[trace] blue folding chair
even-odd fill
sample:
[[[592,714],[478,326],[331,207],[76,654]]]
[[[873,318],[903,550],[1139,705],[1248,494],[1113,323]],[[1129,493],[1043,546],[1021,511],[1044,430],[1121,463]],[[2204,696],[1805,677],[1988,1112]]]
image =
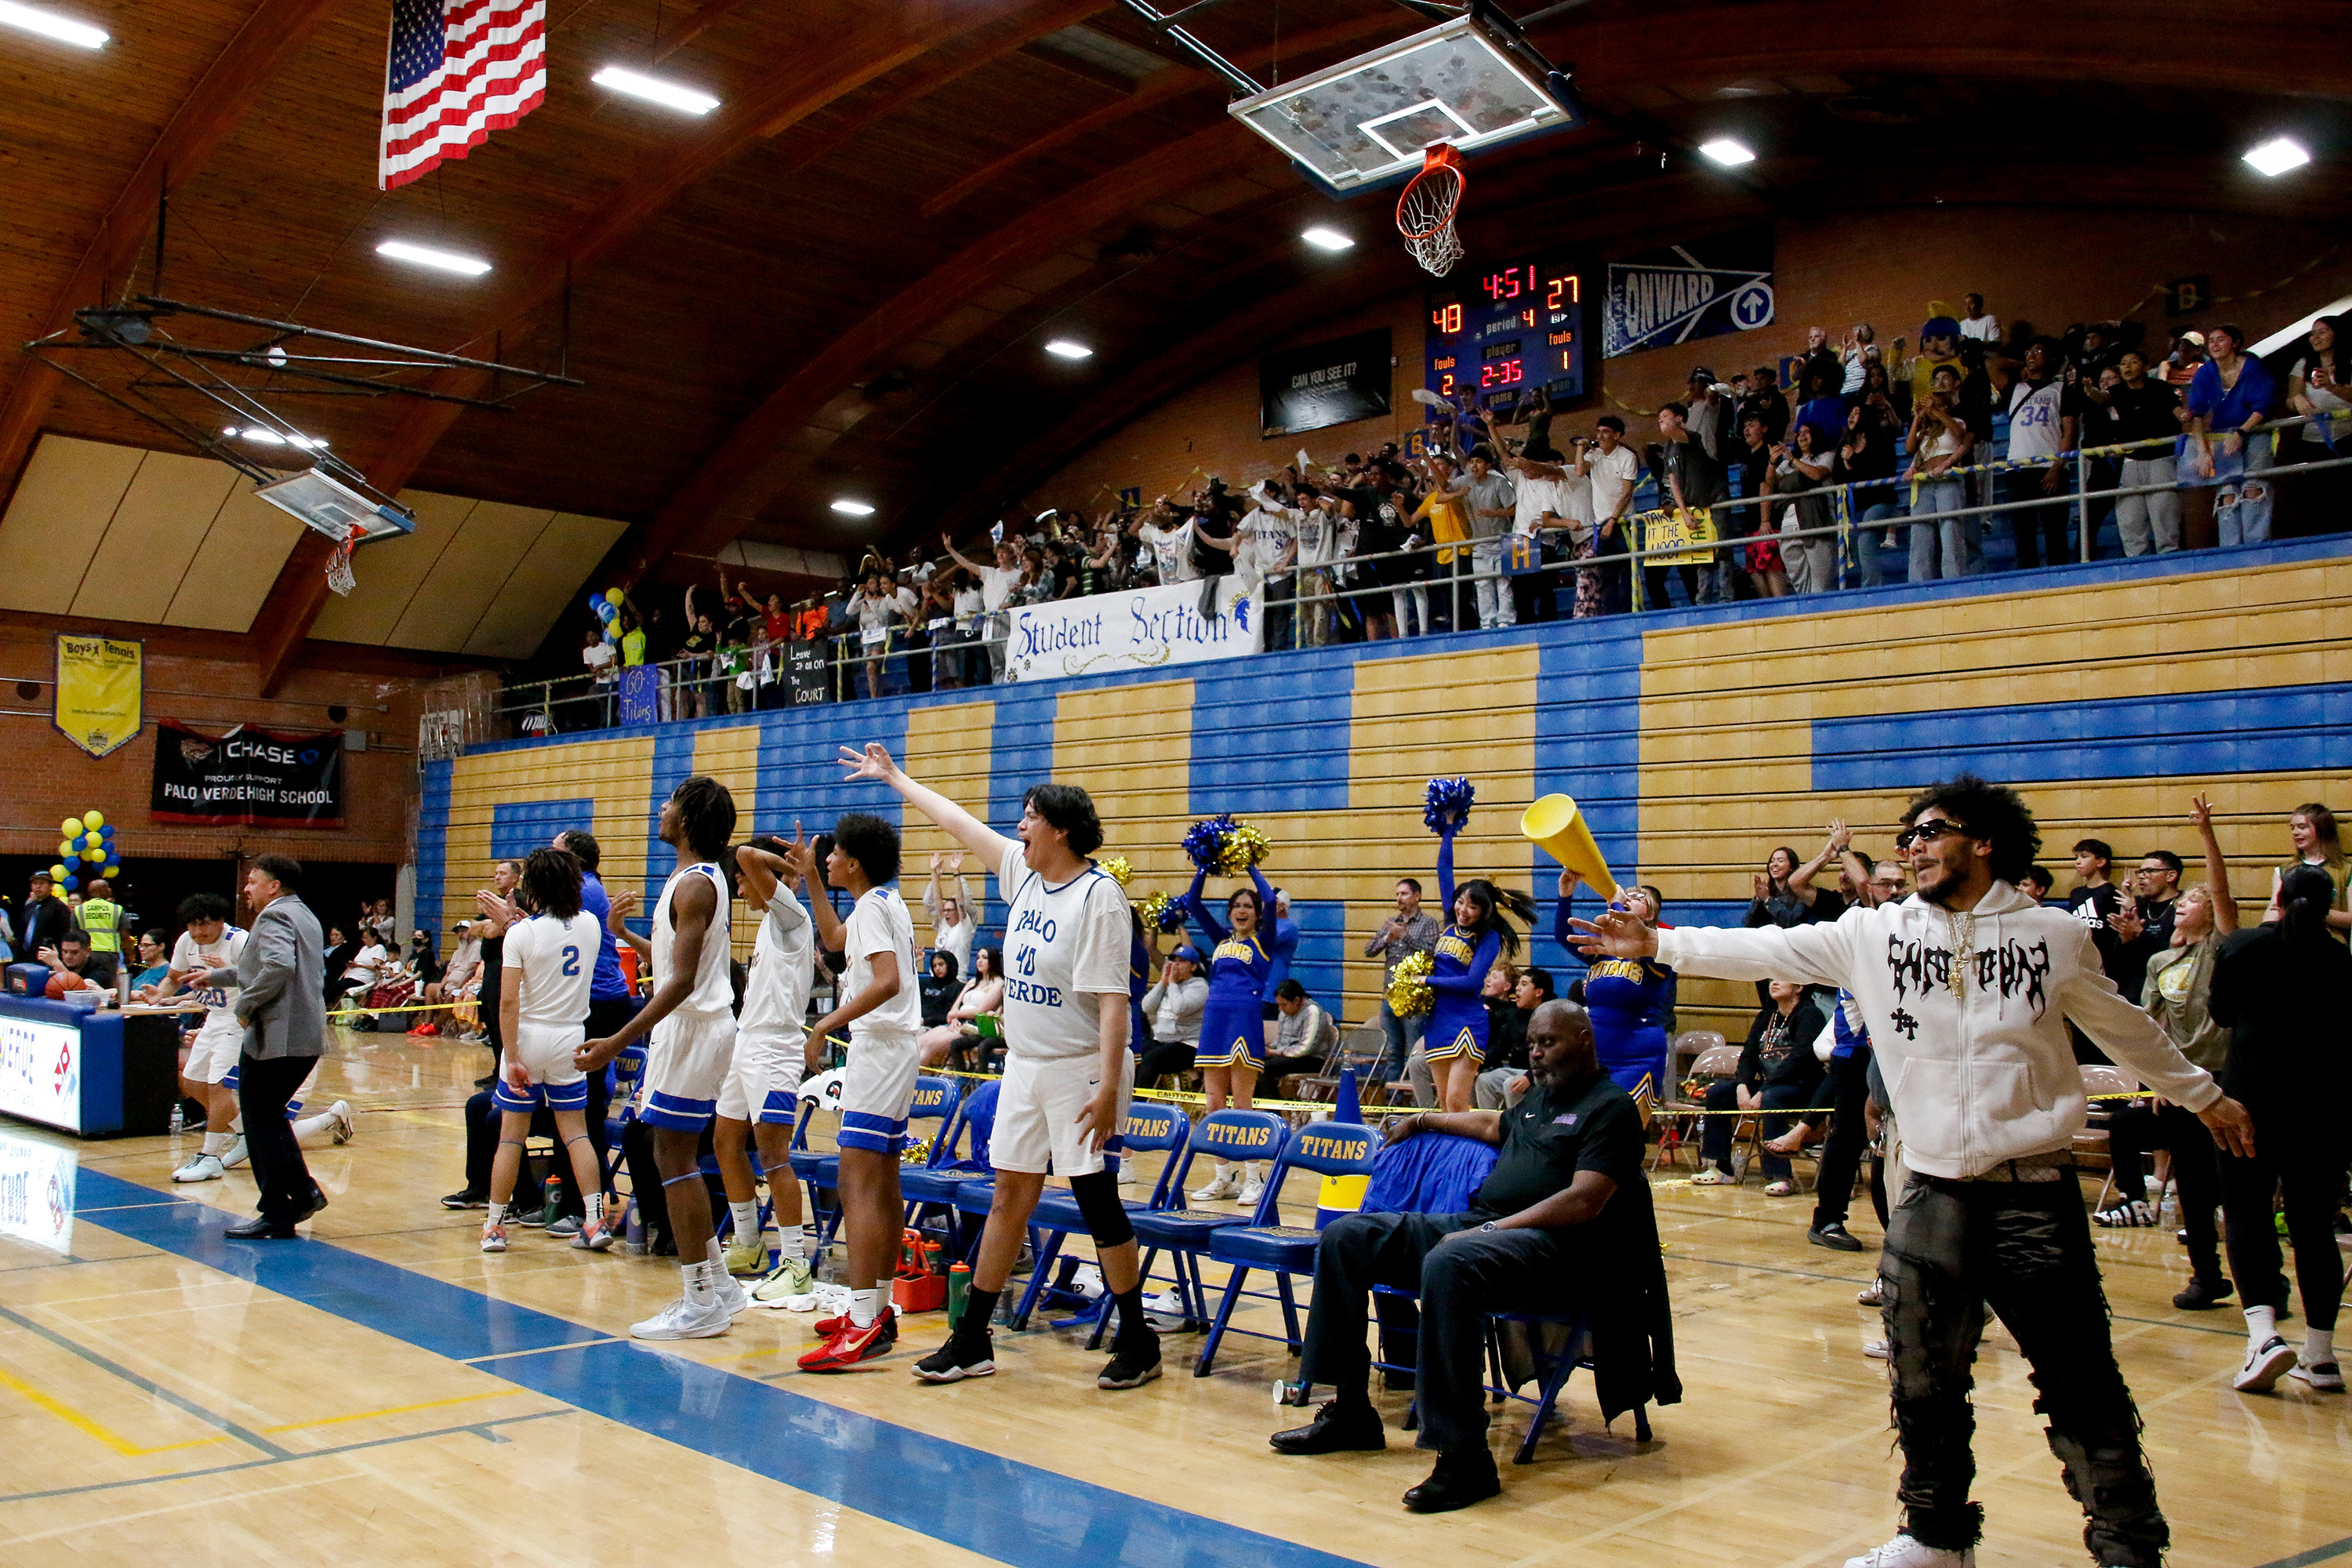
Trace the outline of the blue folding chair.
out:
[[[1590,1313],[1580,1308],[1566,1312],[1506,1312],[1490,1314],[1486,1324],[1491,1395],[1532,1405],[1535,1411],[1513,1461],[1518,1464],[1531,1463],[1538,1442],[1570,1375],[1579,1365],[1591,1365]],[[1507,1384],[1501,1336],[1507,1324],[1524,1328],[1528,1352],[1536,1370],[1537,1394],[1527,1394]],[[1634,1407],[1636,1440],[1648,1443],[1653,1436],[1644,1404]],[[1558,1344],[1547,1348],[1548,1331],[1558,1331]]]
[[[1147,1200],[1121,1199],[1130,1215],[1168,1209],[1177,1191],[1170,1180],[1190,1133],[1190,1119],[1171,1106],[1151,1102],[1132,1102],[1117,1135],[1118,1158],[1124,1159],[1137,1152],[1170,1151],[1170,1155]],[[1048,1189],[1042,1196],[1030,1220],[1035,1265],[1011,1323],[1014,1329],[1025,1328],[1067,1235],[1086,1229],[1086,1221],[1074,1196],[1066,1189]],[[1109,1310],[1108,1288],[1095,1313],[1094,1344],[1100,1340],[1103,1314]],[[1042,1245],[1034,1239],[1042,1232]]]
[[[929,1157],[921,1164],[901,1168],[900,1190],[908,1205],[908,1225],[914,1225],[921,1208],[952,1208],[954,1196],[961,1184],[973,1181],[987,1182],[992,1171],[979,1156],[982,1144],[982,1128],[988,1119],[978,1114],[993,1102],[997,1086],[987,1082],[962,1100],[934,1140]],[[960,1142],[968,1150],[962,1156],[955,1152]]]
[[[797,1120],[795,1148],[791,1159],[794,1173],[808,1188],[811,1215],[822,1216],[819,1247],[834,1241],[843,1217],[837,1202],[828,1209],[818,1197],[820,1189],[838,1191],[839,1153],[819,1153],[804,1150],[806,1126],[817,1103],[814,1099],[803,1099]],[[936,1120],[943,1123],[941,1134],[932,1137],[932,1158],[938,1158],[949,1139],[944,1136],[961,1100],[961,1085],[958,1079],[931,1076],[919,1077],[908,1111],[908,1137],[913,1137],[918,1121]]]
[[[1269,1181],[1255,1211],[1196,1210],[1183,1205],[1192,1167],[1202,1154],[1228,1163],[1281,1159],[1292,1131],[1286,1123],[1272,1113],[1228,1109],[1208,1114],[1194,1125],[1179,1158],[1171,1159],[1160,1183],[1168,1206],[1130,1212],[1142,1253],[1141,1274],[1148,1279],[1160,1252],[1169,1252],[1181,1289],[1187,1290],[1186,1313],[1191,1321],[1204,1321],[1209,1314],[1198,1270],[1214,1232],[1230,1226],[1273,1224],[1277,1215],[1279,1184]]]
[[[1282,1338],[1295,1355],[1304,1349],[1290,1279],[1295,1275],[1312,1277],[1316,1267],[1319,1230],[1280,1225],[1276,1223],[1222,1228],[1210,1234],[1209,1258],[1231,1266],[1226,1287],[1195,1367],[1195,1376],[1208,1376],[1222,1339],[1229,1331],[1265,1339]],[[1369,1126],[1352,1122],[1317,1121],[1295,1131],[1266,1183],[1269,1192],[1276,1192],[1291,1169],[1309,1170],[1322,1176],[1370,1175],[1381,1146],[1381,1134]],[[1281,1303],[1286,1332],[1282,1337],[1230,1326],[1234,1310],[1244,1294]],[[1273,1272],[1276,1293],[1244,1290],[1247,1276],[1252,1268]]]

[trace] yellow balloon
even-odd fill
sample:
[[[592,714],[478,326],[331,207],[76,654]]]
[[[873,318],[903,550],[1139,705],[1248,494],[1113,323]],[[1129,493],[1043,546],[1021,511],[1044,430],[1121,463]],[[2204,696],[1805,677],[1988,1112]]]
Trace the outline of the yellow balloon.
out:
[[[88,848],[95,848],[103,843],[103,836],[95,830],[85,833],[82,837],[82,845]]]
[[[71,840],[67,840],[60,843],[58,854],[60,859],[71,856],[75,851],[75,847]]]
[[[61,863],[53,865],[50,868],[50,875],[53,881],[61,881],[67,874],[65,866]]]
[[[61,832],[68,837],[78,837],[83,830],[82,825],[79,819],[69,816],[61,823]]]
[[[102,848],[96,847],[84,847],[79,853],[79,858],[88,862],[100,862],[105,858],[106,851]]]
[[[94,831],[104,826],[104,818],[101,813],[92,810],[83,814],[82,822],[87,828]]]

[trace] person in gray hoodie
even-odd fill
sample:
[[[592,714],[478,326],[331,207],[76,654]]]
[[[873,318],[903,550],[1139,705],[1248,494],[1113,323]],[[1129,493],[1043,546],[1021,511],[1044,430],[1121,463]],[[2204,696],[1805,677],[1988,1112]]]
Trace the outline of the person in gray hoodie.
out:
[[[1900,902],[1850,910],[1837,921],[1789,928],[1656,930],[1619,912],[1573,922],[1583,952],[1657,960],[1683,974],[1740,980],[1779,979],[1847,989],[1864,1016],[1903,1136],[1908,1172],[1879,1264],[1895,1420],[1903,1458],[1900,1532],[1846,1568],[1972,1568],[1983,1512],[1968,1496],[1973,1481],[1971,1369],[1989,1305],[2011,1331],[2032,1366],[2051,1446],[2086,1515],[2085,1543],[2100,1564],[2158,1568],[2169,1535],[2140,1446],[2138,1415],[2114,1356],[2103,1289],[2070,1150],[2088,1109],[2066,1027],[2069,1020],[2154,1091],[2196,1114],[2225,1151],[2251,1153],[2253,1130],[2246,1112],[2106,978],[2088,931],[2063,910],[2046,910],[2015,889],[2042,842],[2031,814],[2015,791],[1965,774],[1927,786],[1906,809],[1896,846],[1909,860],[1917,892]]]

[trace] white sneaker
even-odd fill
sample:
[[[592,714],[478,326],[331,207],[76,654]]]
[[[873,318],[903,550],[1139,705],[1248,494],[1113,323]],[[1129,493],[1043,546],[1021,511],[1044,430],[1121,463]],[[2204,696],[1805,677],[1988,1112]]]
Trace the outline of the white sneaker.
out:
[[[1253,1173],[1239,1194],[1239,1202],[1245,1206],[1255,1205],[1260,1201],[1265,1189],[1264,1180]]]
[[[2315,1391],[2343,1392],[2346,1384],[2337,1363],[2331,1362],[2314,1363],[2299,1363],[2287,1375],[2305,1384]]]
[[[2297,1352],[2280,1337],[2274,1335],[2261,1346],[2251,1349],[2242,1368],[2232,1378],[2232,1388],[2242,1392],[2270,1392],[2279,1377],[2296,1365]]]
[[[247,1146],[245,1135],[241,1133],[236,1135],[233,1142],[218,1157],[220,1164],[224,1170],[236,1168],[246,1162],[247,1155]]]
[[[2095,1223],[2105,1227],[2150,1227],[2158,1224],[2155,1210],[2145,1200],[2134,1200],[2118,1204],[2109,1209],[2095,1213],[2092,1216]]]
[[[1237,1173],[1229,1170],[1213,1177],[1208,1184],[1190,1194],[1192,1201],[1213,1201],[1236,1197],[1241,1190]]]
[[[1950,1551],[1929,1547],[1906,1535],[1899,1534],[1891,1541],[1861,1556],[1847,1560],[1844,1568],[1974,1568],[1973,1548]]]
[[[338,1100],[330,1107],[329,1114],[333,1117],[332,1142],[335,1145],[347,1144],[355,1132],[355,1127],[347,1100]]]
[[[190,1184],[221,1179],[225,1173],[225,1168],[219,1157],[213,1154],[202,1153],[173,1172],[172,1179],[174,1183]]]
[[[1866,1307],[1883,1307],[1885,1303],[1881,1280],[1874,1279],[1870,1286],[1856,1294],[1857,1305]]]
[[[658,1341],[714,1337],[727,1333],[731,1326],[732,1314],[716,1296],[706,1305],[698,1305],[689,1297],[683,1294],[654,1317],[631,1325],[629,1332],[634,1339]]]
[[[1138,1184],[1138,1178],[1131,1162],[1121,1160],[1118,1176],[1118,1184],[1122,1187],[1129,1187]]]
[[[1890,1360],[1890,1350],[1888,1342],[1881,1340],[1865,1342],[1862,1352],[1865,1358],[1883,1362]]]
[[[804,1259],[785,1258],[751,1289],[752,1303],[758,1307],[800,1312],[813,1311],[817,1304],[812,1270]]]
[[[720,1268],[715,1271],[715,1297],[730,1318],[749,1309],[751,1304],[751,1295],[738,1280]]]

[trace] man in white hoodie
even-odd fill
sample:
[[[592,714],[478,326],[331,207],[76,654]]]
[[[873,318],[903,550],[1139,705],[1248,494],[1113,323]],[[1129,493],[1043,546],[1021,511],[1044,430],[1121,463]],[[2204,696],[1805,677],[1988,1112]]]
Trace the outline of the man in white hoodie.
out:
[[[1964,774],[1925,789],[1906,810],[1897,846],[1909,860],[1918,891],[1897,903],[1850,909],[1837,922],[1785,928],[1654,930],[1621,912],[1574,922],[1583,952],[1657,960],[1681,974],[1843,986],[1863,1013],[1903,1136],[1909,1177],[1894,1211],[1880,1266],[1895,1421],[1904,1458],[1901,1533],[1846,1568],[1972,1568],[1982,1509],[1968,1500],[1974,1474],[1970,1371],[1989,1305],[2012,1331],[2032,1367],[2050,1445],[2087,1518],[2085,1542],[2100,1564],[2156,1568],[2169,1537],[2140,1447],[2138,1415],[2114,1358],[2103,1291],[2069,1151],[2087,1108],[2066,1026],[2070,1020],[2151,1089],[2200,1116],[2223,1149],[2251,1148],[2252,1121],[2105,977],[2088,931],[2063,910],[2044,909],[2015,889],[2041,845],[2032,816],[2015,791]]]

